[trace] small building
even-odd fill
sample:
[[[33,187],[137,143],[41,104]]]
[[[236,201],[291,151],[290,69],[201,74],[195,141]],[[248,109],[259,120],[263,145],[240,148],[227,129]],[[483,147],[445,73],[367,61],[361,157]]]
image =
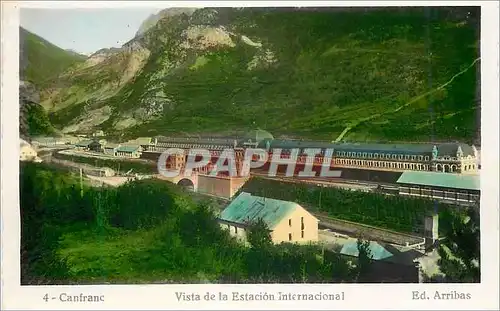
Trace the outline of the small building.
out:
[[[140,156],[142,152],[142,147],[141,147],[137,145],[122,145],[124,146],[119,146],[116,150],[116,156],[120,157],[133,158],[140,158]]]
[[[241,240],[246,242],[246,229],[250,223],[262,219],[267,225],[271,233],[272,241],[277,244],[282,242],[301,243],[318,242],[318,220],[301,206],[297,203],[255,196],[245,192],[241,192],[226,208],[219,216],[219,222],[222,228],[229,230],[230,234]]]
[[[94,137],[100,137],[104,136],[104,132],[101,130],[99,130],[95,132],[91,135]]]
[[[364,278],[363,283],[419,283],[419,270],[416,261],[423,256],[423,252],[407,247],[399,247],[385,243],[373,241],[369,241],[368,249],[371,257],[371,263],[370,268]],[[357,239],[349,238],[341,244],[342,246],[339,252],[344,258],[356,262],[359,256],[357,243]],[[335,260],[335,257],[329,257],[337,252],[325,251],[325,260]]]
[[[212,195],[225,198],[230,199],[234,196],[248,179],[249,178],[243,177],[217,176],[213,176],[205,174],[199,174],[198,177],[197,191],[201,193]]]
[[[78,150],[87,151],[91,151],[100,152],[101,150],[101,145],[98,141],[90,140],[84,140],[75,144],[75,148]]]
[[[83,169],[83,173],[87,175],[101,177],[111,177],[115,176],[115,171],[112,169],[107,167],[103,167],[97,168],[88,167]]]
[[[138,145],[142,147],[143,149],[150,146],[151,145],[153,140],[152,139],[151,137],[140,137],[135,139],[134,139],[127,142],[126,144],[129,145]]]
[[[103,149],[103,153],[107,155],[116,156],[116,152],[118,148],[119,146],[120,148],[120,144],[108,143],[104,145]]]
[[[399,194],[402,195],[422,197],[448,202],[459,203],[465,203],[469,204],[479,201],[480,193],[480,179],[478,174],[474,175],[470,174],[451,174],[439,172],[429,172],[405,171],[397,181],[399,188]]]
[[[28,143],[25,140],[21,139],[20,142],[20,161],[28,161],[41,162],[37,155],[37,153],[33,147]]]
[[[389,258],[393,256],[393,254],[387,250],[381,245],[375,241],[369,241],[368,248],[369,252],[371,255],[373,260],[381,260]],[[356,239],[348,242],[346,242],[342,247],[340,251],[341,254],[354,257],[359,257],[359,252],[357,243]]]
[[[75,149],[78,150],[82,150],[86,151],[89,150],[89,147],[92,142],[91,140],[84,140],[77,142],[75,145]]]

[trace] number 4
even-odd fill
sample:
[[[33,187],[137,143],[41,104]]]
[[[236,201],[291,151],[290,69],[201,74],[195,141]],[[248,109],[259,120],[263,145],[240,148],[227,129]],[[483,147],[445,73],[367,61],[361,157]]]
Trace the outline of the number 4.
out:
[[[49,297],[48,299],[48,294],[45,294],[43,298],[47,303],[48,301]]]

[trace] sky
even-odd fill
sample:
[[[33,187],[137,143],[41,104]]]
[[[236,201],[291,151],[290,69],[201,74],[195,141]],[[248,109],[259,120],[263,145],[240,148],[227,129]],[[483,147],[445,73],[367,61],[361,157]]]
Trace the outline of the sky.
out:
[[[70,49],[82,54],[89,55],[102,48],[119,47],[128,41],[132,39],[143,21],[152,14],[158,13],[162,8],[143,8],[127,8],[119,9],[115,8],[71,9],[58,9],[24,8],[20,10],[20,25],[29,31],[38,35],[59,47],[65,49]]]

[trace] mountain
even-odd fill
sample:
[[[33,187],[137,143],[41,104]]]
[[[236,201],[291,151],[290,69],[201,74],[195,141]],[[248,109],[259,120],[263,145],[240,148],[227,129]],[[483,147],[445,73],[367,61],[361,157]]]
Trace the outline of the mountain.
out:
[[[206,8],[189,11],[167,9],[148,19],[138,32],[137,36],[120,48],[91,56],[84,62],[64,72],[41,92],[42,104],[49,112],[51,121],[65,132],[89,131],[98,128],[110,133],[127,136],[183,134],[187,133],[227,135],[241,133],[256,127],[266,129],[276,136],[351,141],[418,141],[451,140],[472,141],[476,132],[476,112],[480,104],[476,86],[479,79],[479,9],[463,7],[429,8],[305,8]]]
[[[87,58],[87,56],[71,49],[65,49],[65,51],[77,58],[77,62],[81,62],[83,60]]]
[[[183,14],[190,15],[197,9],[195,8],[171,8],[160,11],[159,13],[150,15],[141,25],[136,33],[136,37],[138,37],[145,33],[148,30],[156,25],[159,20],[174,16]]]
[[[19,31],[20,51],[20,80],[19,93],[20,123],[19,128],[21,138],[29,141],[31,136],[53,134],[54,130],[43,107],[39,104],[40,100],[39,90],[49,81],[70,67],[83,61],[86,57],[73,51],[61,49],[44,39],[20,27]]]
[[[57,77],[60,73],[72,66],[85,60],[86,57],[75,52],[62,49],[42,38],[20,27],[19,31],[20,53],[20,76],[21,80],[28,81],[38,86],[42,85],[46,81],[51,78]]]

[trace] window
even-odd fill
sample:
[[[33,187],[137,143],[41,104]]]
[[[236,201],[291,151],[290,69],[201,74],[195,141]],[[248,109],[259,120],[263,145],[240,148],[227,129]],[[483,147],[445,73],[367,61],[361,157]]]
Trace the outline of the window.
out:
[[[409,155],[405,155],[405,160],[409,160]]]
[[[374,156],[375,159],[379,158],[378,157],[378,153],[375,153]]]
[[[359,151],[357,154],[357,157],[361,157],[361,153]]]
[[[413,161],[416,159],[415,155],[412,155],[411,157],[411,161],[412,159]]]
[[[429,161],[429,156],[425,156],[425,161]]]
[[[401,160],[403,159],[403,155],[398,155],[398,159]]]
[[[369,158],[373,158],[373,154],[371,153],[369,153],[368,156]]]
[[[237,234],[238,233],[238,229],[235,225],[235,233]]]
[[[289,225],[291,228],[292,224],[292,219],[289,219]]]
[[[292,233],[289,233],[288,236],[289,241],[292,241]]]
[[[392,157],[392,159],[396,159],[397,157],[397,155],[393,154]]]
[[[305,226],[304,225],[304,217],[301,217],[301,230],[303,231]]]
[[[419,155],[421,156],[418,156],[419,161],[423,161],[423,156]]]
[[[304,230],[302,230],[301,233],[301,238],[304,238]]]
[[[367,153],[365,153],[367,152],[363,153],[363,158],[367,158]]]

